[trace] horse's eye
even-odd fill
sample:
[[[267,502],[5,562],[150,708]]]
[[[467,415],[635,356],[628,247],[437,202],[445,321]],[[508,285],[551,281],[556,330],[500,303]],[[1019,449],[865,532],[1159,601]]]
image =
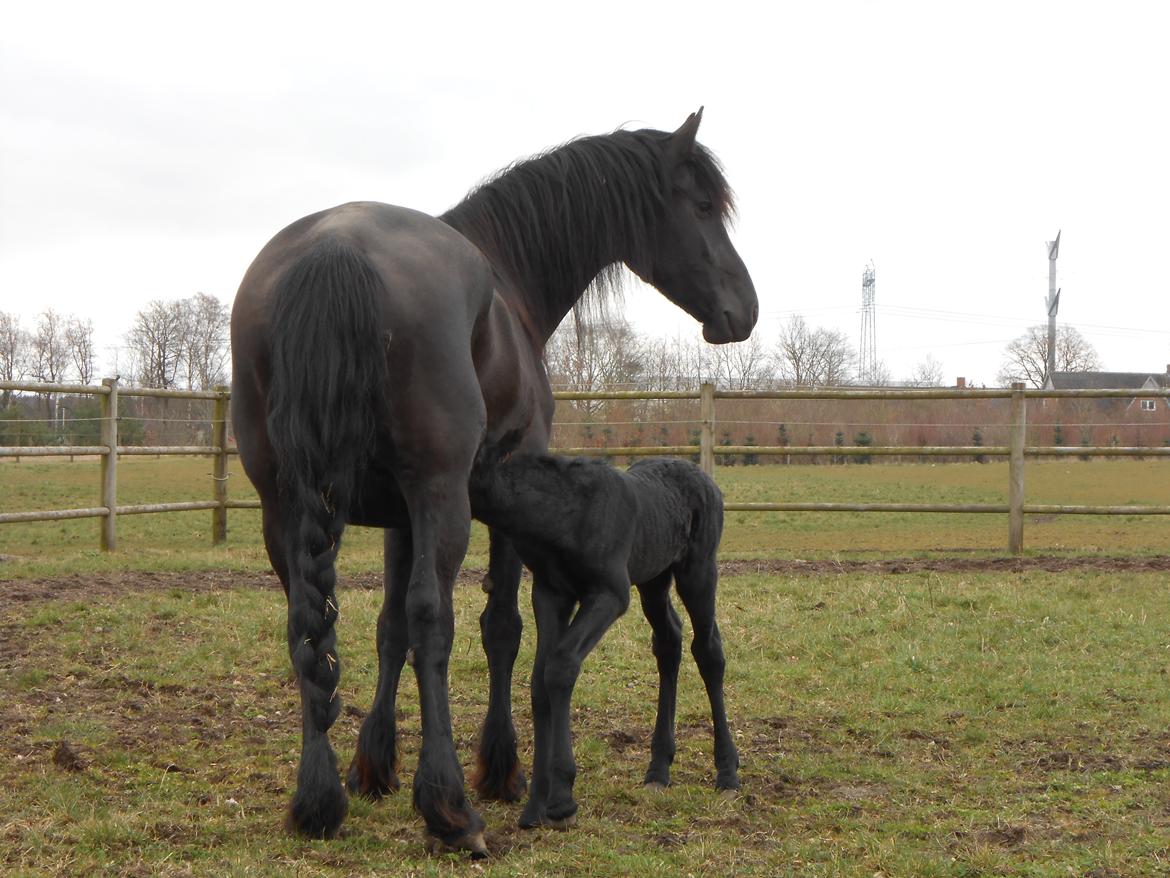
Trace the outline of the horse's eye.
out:
[[[700,214],[705,215],[710,215],[714,209],[712,202],[705,200],[698,202],[696,206]]]

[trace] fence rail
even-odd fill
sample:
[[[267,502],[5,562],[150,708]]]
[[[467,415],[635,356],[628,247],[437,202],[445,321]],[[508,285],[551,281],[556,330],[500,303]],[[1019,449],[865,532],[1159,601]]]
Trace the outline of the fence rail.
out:
[[[1024,462],[1027,457],[1047,456],[1112,457],[1170,457],[1170,447],[1064,446],[1026,446],[1027,398],[1170,398],[1170,390],[1027,390],[1019,383],[1008,389],[792,389],[761,391],[719,390],[707,383],[694,391],[646,391],[556,392],[553,397],[564,400],[698,400],[700,404],[699,445],[560,448],[559,453],[617,456],[699,455],[701,468],[712,474],[717,456],[764,455],[849,457],[894,456],[1008,457],[1009,461],[1009,496],[1006,504],[825,503],[727,503],[727,510],[751,512],[884,512],[1008,514],[1009,519],[1008,550],[1014,554],[1022,552],[1024,515],[1170,515],[1170,506],[1043,505],[1024,502]],[[0,446],[0,457],[100,456],[102,467],[101,506],[75,509],[0,513],[0,524],[90,518],[101,518],[101,546],[108,551],[116,549],[116,523],[119,516],[184,511],[211,511],[213,544],[226,540],[228,509],[260,509],[260,502],[229,499],[227,489],[227,458],[239,451],[228,444],[227,417],[230,392],[225,386],[212,391],[177,391],[146,388],[120,388],[116,379],[105,379],[100,386],[0,381],[0,391],[98,396],[101,406],[101,445],[67,446]],[[822,399],[876,400],[1006,399],[1011,401],[1008,446],[714,446],[715,400],[732,400]],[[205,455],[214,459],[213,497],[208,500],[132,505],[117,504],[117,462],[120,457],[140,455]],[[118,444],[118,401],[121,396],[214,401],[211,425],[213,444],[181,446],[131,446]]]

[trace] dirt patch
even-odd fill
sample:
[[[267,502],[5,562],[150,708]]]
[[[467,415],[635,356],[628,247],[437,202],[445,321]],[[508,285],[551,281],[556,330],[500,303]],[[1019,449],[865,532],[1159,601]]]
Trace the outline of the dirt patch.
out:
[[[773,574],[778,575],[843,575],[861,573],[880,575],[895,575],[936,572],[941,573],[964,572],[1058,572],[1071,571],[1132,572],[1170,572],[1170,556],[1116,557],[1095,556],[1091,557],[1033,556],[1022,558],[989,557],[955,558],[896,558],[876,560],[788,560],[726,561],[720,563],[721,575]]]
[[[1170,556],[1120,557],[1085,557],[1036,556],[1024,558],[985,557],[965,558],[912,558],[872,560],[806,560],[796,559],[732,560],[719,563],[721,576],[750,575],[819,576],[864,573],[875,575],[900,575],[921,573],[984,572],[1020,573],[1029,571],[1170,572]],[[214,592],[235,589],[262,589],[280,591],[280,583],[274,574],[213,570],[187,572],[126,571],[91,575],[72,575],[49,579],[0,580],[0,597],[9,604],[54,600],[73,600],[122,595],[126,593],[178,589],[189,592]],[[340,577],[341,589],[377,590],[382,588],[382,578],[377,572]],[[465,567],[459,574],[456,585],[479,588],[485,570]]]
[[[640,746],[644,743],[641,737],[624,730],[616,729],[605,733],[602,736],[615,751],[622,752],[633,746]]]

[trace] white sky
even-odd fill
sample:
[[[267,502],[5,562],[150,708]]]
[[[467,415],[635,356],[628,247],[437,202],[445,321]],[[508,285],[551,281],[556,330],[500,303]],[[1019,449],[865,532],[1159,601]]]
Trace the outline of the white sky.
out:
[[[859,336],[862,270],[871,259],[877,267],[877,352],[897,380],[930,354],[948,377],[992,384],[1006,343],[1046,317],[1047,242],[1062,228],[1058,283],[1063,288],[1060,319],[1079,328],[1112,371],[1158,371],[1170,363],[1170,281],[1165,256],[1170,235],[1169,3],[801,3],[436,3],[407,11],[398,3],[25,3],[0,5],[0,309],[20,314],[27,330],[43,307],[94,319],[106,372],[133,314],[150,300],[210,293],[229,304],[246,266],[270,236],[301,215],[350,199],[374,199],[440,213],[487,173],[574,136],[627,126],[672,129],[701,104],[707,106],[699,138],[721,157],[741,202],[735,239],[761,295],[761,340],[771,345],[779,322],[797,311],[809,321]],[[627,311],[641,331],[700,338],[699,327],[647,288],[627,297]]]

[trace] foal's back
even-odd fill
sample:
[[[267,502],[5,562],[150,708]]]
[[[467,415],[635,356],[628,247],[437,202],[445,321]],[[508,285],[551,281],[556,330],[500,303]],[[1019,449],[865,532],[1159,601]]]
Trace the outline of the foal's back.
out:
[[[633,583],[641,584],[669,569],[699,563],[712,558],[717,550],[723,527],[723,496],[712,479],[697,466],[687,461],[673,458],[653,458],[635,462],[624,475],[631,485],[638,506],[633,547],[629,563],[630,578]]]

